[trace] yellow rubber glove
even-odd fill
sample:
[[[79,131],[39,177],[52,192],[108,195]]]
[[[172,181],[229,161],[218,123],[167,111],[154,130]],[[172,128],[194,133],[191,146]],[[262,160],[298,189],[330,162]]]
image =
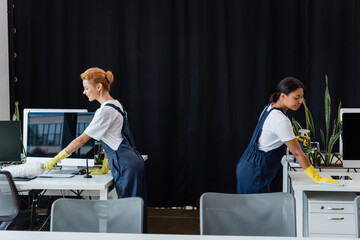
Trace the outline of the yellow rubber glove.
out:
[[[43,166],[44,169],[49,170],[55,167],[56,164],[61,160],[66,158],[70,156],[72,154],[68,154],[65,150],[64,148],[63,150],[56,155],[53,159],[47,161]]]
[[[89,170],[90,175],[91,174],[98,175],[103,174],[107,174],[110,169],[108,158],[104,158],[103,163],[103,164],[102,168],[99,169],[95,169]]]
[[[307,169],[304,170],[305,173],[316,182],[319,183],[325,183],[327,185],[339,185],[343,186],[343,183],[340,182],[336,180],[330,178],[322,177],[319,174],[314,168],[311,164]]]

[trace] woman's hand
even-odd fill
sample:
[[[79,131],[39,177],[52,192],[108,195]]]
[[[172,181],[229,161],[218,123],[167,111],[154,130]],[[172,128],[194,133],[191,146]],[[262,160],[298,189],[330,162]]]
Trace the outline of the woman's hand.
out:
[[[49,170],[55,167],[56,164],[61,160],[66,158],[70,156],[72,154],[67,153],[65,149],[64,149],[56,155],[53,159],[47,161],[43,166],[44,169]]]
[[[90,174],[98,175],[103,174],[107,174],[110,169],[109,164],[108,158],[104,158],[104,159],[103,163],[102,168],[98,169],[94,169],[90,170],[89,171]]]

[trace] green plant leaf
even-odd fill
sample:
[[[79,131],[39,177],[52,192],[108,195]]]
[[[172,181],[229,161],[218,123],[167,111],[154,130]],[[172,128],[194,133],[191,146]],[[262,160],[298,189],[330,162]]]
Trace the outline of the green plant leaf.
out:
[[[338,160],[337,159],[336,163],[339,161],[342,163],[342,159],[341,161],[342,157],[342,155],[340,153],[336,152],[335,152],[333,153],[332,153],[334,157],[336,157]]]
[[[329,141],[329,145],[327,150],[328,150],[331,154],[332,150],[334,144],[339,138],[342,132],[340,132],[336,133],[337,134],[331,136]]]
[[[15,121],[20,121],[19,108],[19,103],[17,100],[15,103],[15,112],[14,112],[12,120]]]
[[[335,155],[334,156],[340,159],[342,158],[342,156],[339,152],[335,152],[331,154]]]
[[[341,154],[337,153],[332,153],[332,156],[330,161],[330,165],[332,164],[334,165],[340,162],[341,163],[342,163],[341,156]],[[335,157],[336,160],[335,163],[332,163]]]
[[[325,149],[328,149],[329,139],[330,124],[331,108],[331,100],[329,91],[328,86],[328,78],[326,74],[325,77],[326,85],[324,98],[325,112],[325,118],[326,130]]]
[[[295,136],[299,136],[299,130],[303,128],[301,126],[292,116],[292,120],[293,128]]]
[[[316,138],[315,137],[315,128],[312,116],[310,111],[308,107],[307,106],[305,99],[304,97],[303,99],[303,103],[305,111],[306,128],[306,129],[310,130],[311,134],[311,140],[312,138],[314,142]]]
[[[334,127],[335,131],[334,133],[333,131],[333,135],[337,133],[339,131],[343,132],[342,131],[342,123],[340,117],[340,110],[342,106],[341,100],[339,103],[337,114],[336,123],[336,127]]]
[[[321,140],[323,144],[325,149],[326,149],[325,146],[325,138],[324,133],[322,129],[320,129],[320,132]]]
[[[310,125],[308,119],[308,109],[305,98],[301,99],[303,100],[303,104],[305,112],[306,127],[306,129],[309,129],[310,131]]]
[[[334,119],[333,125],[333,129],[332,134],[331,136],[335,135],[337,132],[337,119]]]
[[[315,137],[315,128],[312,116],[310,111],[309,109],[307,110],[308,114],[308,119],[310,127],[309,131],[310,130],[311,131],[312,139],[314,139],[314,142],[316,138]]]
[[[310,148],[306,148],[306,150],[305,148],[303,152],[306,154],[313,153],[314,153],[314,150]]]

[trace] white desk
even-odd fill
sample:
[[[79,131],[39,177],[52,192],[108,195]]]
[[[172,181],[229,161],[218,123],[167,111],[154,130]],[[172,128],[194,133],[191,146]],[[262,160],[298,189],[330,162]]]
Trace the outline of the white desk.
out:
[[[346,175],[350,176],[354,180],[345,181],[345,187],[327,186],[321,186],[315,182],[310,178],[300,169],[299,171],[290,171],[289,174],[291,180],[292,190],[293,188],[296,204],[296,212],[297,234],[298,237],[302,237],[307,231],[307,215],[306,211],[307,201],[307,197],[305,193],[308,191],[347,192],[360,192],[360,173],[341,171],[335,169],[331,170],[328,169],[318,173],[324,177],[329,177],[332,175]]]
[[[28,181],[15,181],[16,186],[19,192],[23,191],[38,190],[47,190],[48,194],[59,195],[63,195],[64,191],[69,190],[75,190],[73,191],[82,190],[87,191],[87,194],[91,196],[99,196],[101,200],[108,200],[108,194],[112,189],[114,185],[112,176],[110,172],[108,174],[100,175],[92,175],[92,178],[84,178],[83,175],[77,175],[71,178],[38,178]]]
[[[86,196],[99,197],[100,200],[108,200],[110,191],[112,190],[113,198],[117,198],[114,188],[114,184],[112,176],[110,172],[108,174],[100,175],[92,175],[92,178],[84,178],[84,175],[76,175],[71,178],[37,178],[32,180],[26,181],[15,181],[15,184],[20,195],[24,194],[28,195],[30,190],[42,190],[41,194],[47,195],[64,196],[62,197],[71,196],[78,196],[76,195]],[[38,197],[38,193],[33,195],[32,205],[31,207],[32,215],[30,225],[30,229],[32,229],[35,218],[36,204]]]
[[[32,240],[94,240],[237,240],[259,240],[261,239],[276,240],[280,239],[285,240],[291,240],[300,239],[302,238],[290,237],[257,237],[235,236],[217,236],[189,235],[181,235],[159,234],[124,234],[102,233],[81,233],[59,232],[40,232],[18,231],[0,231],[0,239],[9,240],[17,240],[21,239]],[[329,239],[323,238],[314,238],[317,240],[327,240]]]

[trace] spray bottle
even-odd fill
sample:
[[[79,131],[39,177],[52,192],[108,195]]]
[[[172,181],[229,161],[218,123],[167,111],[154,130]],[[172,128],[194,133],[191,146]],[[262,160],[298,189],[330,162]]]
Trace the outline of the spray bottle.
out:
[[[308,143],[308,140],[310,140],[310,137],[308,135],[310,132],[310,130],[306,129],[301,129],[299,130],[300,136],[296,136],[296,138],[299,142],[302,150],[304,151],[304,147],[307,147]],[[295,157],[294,162],[298,163],[298,162]]]

